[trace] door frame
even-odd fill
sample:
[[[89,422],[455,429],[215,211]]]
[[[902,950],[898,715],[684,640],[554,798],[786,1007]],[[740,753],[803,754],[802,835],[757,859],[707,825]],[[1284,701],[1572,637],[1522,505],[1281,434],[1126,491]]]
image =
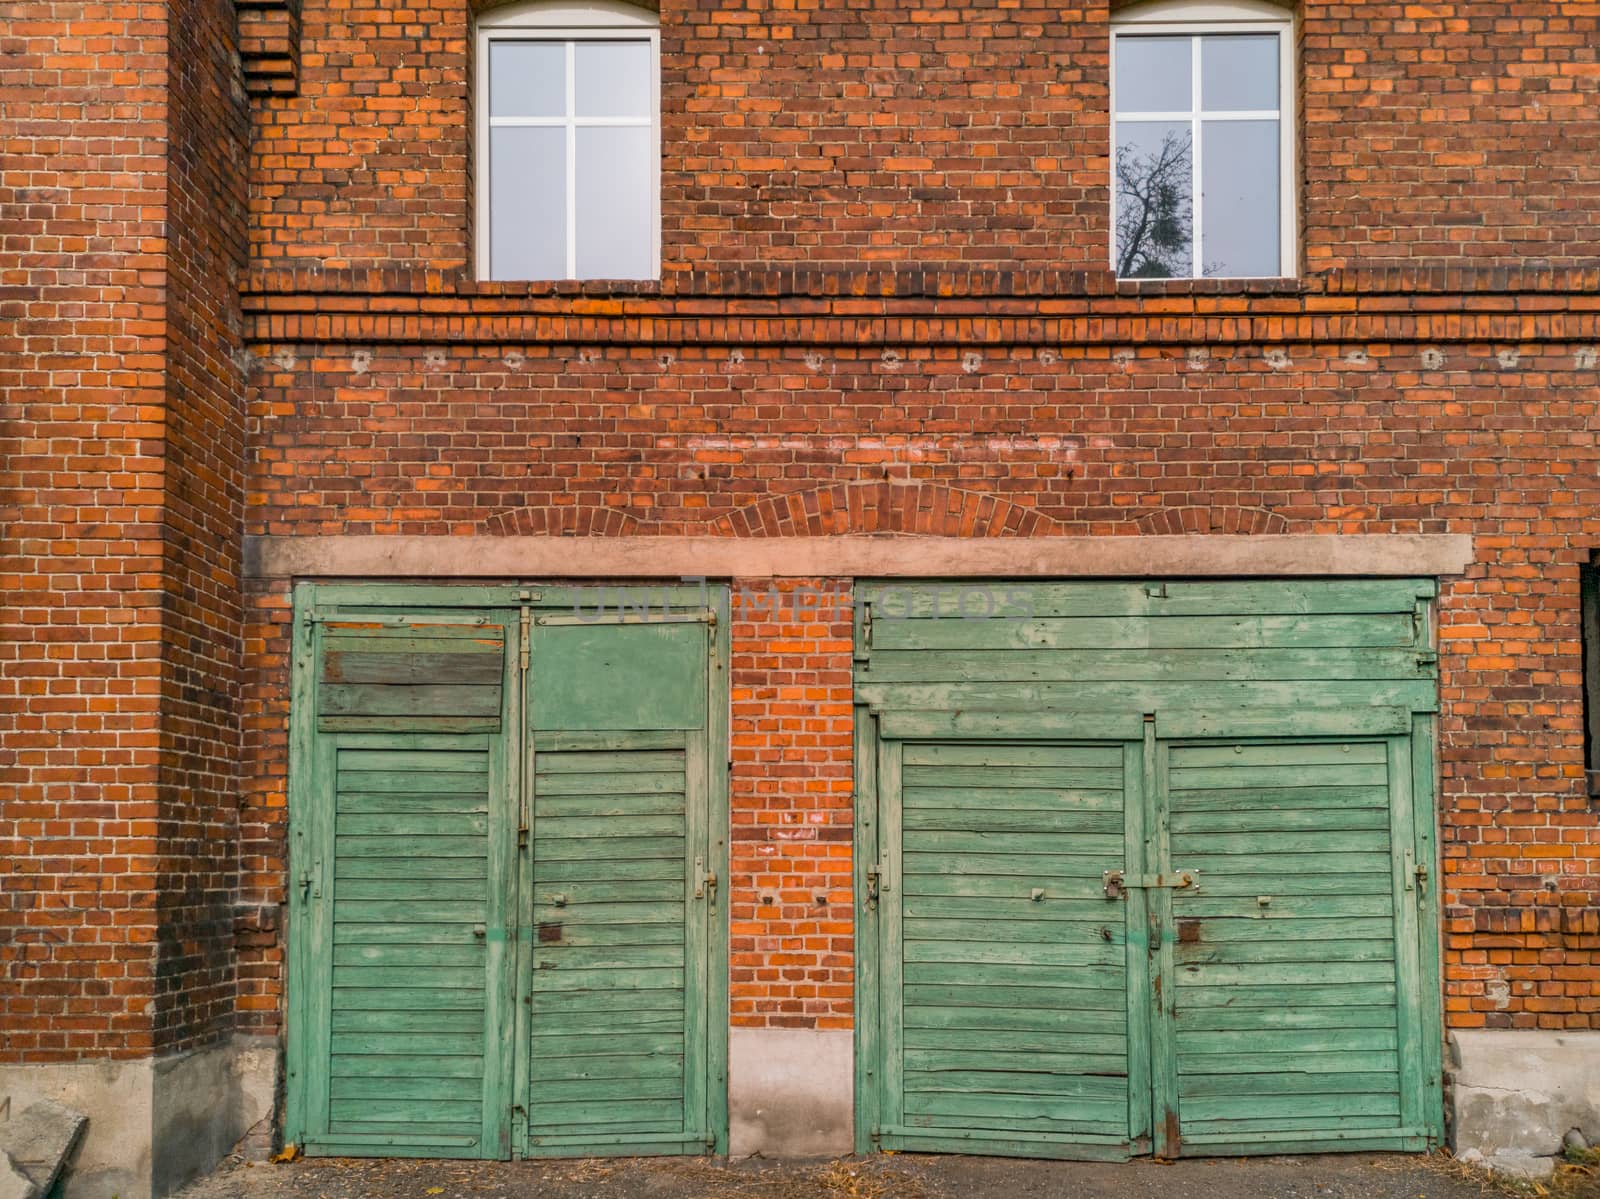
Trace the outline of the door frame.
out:
[[[293,880],[316,869],[319,789],[323,783],[316,726],[318,629],[323,618],[375,614],[497,610],[510,613],[506,643],[502,716],[510,804],[521,804],[519,751],[531,754],[519,661],[524,637],[517,620],[520,612],[592,609],[598,595],[630,606],[630,611],[709,612],[707,840],[711,867],[726,884],[730,867],[731,665],[729,588],[722,583],[658,584],[649,582],[432,584],[297,581],[292,592],[288,733],[285,910],[285,1144],[302,1145],[310,1119],[308,1081],[318,1067],[313,1058],[320,1042],[312,1023],[315,1012],[316,948],[295,928],[301,906]],[[725,884],[707,919],[705,965],[705,1101],[711,1153],[726,1154],[728,1145],[728,1091],[730,887]],[[492,1091],[502,1106],[500,1134],[492,1145],[486,1137],[477,1156],[503,1160],[525,1156],[525,1147],[513,1136],[517,1050],[506,1056]],[[508,872],[504,909],[511,927],[502,931],[507,949],[492,987],[513,996],[522,970],[515,948],[522,906],[520,865]],[[513,846],[505,851],[516,857],[532,851]]]

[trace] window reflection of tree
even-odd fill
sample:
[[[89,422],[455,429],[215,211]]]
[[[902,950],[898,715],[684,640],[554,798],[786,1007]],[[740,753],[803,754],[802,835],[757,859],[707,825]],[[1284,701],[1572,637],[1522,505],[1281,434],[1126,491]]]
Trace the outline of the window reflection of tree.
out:
[[[1143,154],[1132,144],[1116,147],[1118,278],[1169,278],[1190,276],[1193,268],[1192,252],[1193,226],[1191,133],[1168,132],[1158,149]]]

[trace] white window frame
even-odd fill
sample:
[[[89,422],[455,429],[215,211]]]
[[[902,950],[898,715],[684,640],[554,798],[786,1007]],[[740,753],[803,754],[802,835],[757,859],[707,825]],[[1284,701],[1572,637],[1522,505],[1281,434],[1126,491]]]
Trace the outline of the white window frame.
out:
[[[1205,279],[1293,278],[1299,274],[1298,177],[1295,101],[1297,89],[1295,16],[1291,11],[1267,0],[1234,0],[1208,4],[1193,0],[1156,0],[1116,14],[1112,26],[1110,53],[1111,214],[1110,265],[1114,272],[1117,266],[1116,222],[1119,202],[1115,164],[1119,120],[1188,122],[1192,130],[1193,249],[1190,281]],[[1279,272],[1268,276],[1204,276],[1202,269],[1203,238],[1202,145],[1201,118],[1208,120],[1279,120],[1280,218]],[[1201,109],[1201,39],[1208,34],[1259,34],[1274,33],[1279,39],[1279,104],[1276,110],[1213,112]],[[1117,92],[1117,41],[1121,36],[1182,36],[1191,39],[1191,109],[1179,112],[1121,112]]]
[[[659,23],[656,13],[620,0],[539,0],[486,13],[477,23],[474,82],[475,116],[475,252],[479,279],[496,279],[492,271],[491,175],[490,128],[527,125],[566,128],[567,174],[566,280],[577,280],[575,144],[578,127],[650,127],[653,169],[650,173],[651,279],[659,279],[661,270],[661,189],[660,44]],[[575,43],[586,40],[611,41],[620,40],[649,41],[651,67],[649,121],[626,117],[574,117]],[[490,49],[495,42],[549,41],[566,43],[567,115],[556,117],[489,117]]]

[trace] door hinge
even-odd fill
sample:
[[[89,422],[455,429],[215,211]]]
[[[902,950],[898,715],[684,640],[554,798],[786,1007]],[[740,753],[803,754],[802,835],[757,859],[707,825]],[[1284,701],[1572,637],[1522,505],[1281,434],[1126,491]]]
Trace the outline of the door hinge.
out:
[[[870,602],[860,605],[859,635],[858,642],[853,656],[855,661],[868,661],[872,645],[873,623],[872,608]]]

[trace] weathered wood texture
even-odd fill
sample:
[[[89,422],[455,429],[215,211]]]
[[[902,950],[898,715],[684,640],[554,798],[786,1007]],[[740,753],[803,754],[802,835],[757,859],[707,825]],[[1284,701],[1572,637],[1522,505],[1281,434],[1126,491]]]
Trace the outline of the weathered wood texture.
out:
[[[726,647],[703,609],[680,603],[649,622],[592,607],[576,618],[571,593],[552,594],[541,609],[452,612],[449,602],[517,601],[494,590],[350,589],[346,609],[324,597],[318,620],[300,604],[303,644],[293,709],[297,768],[292,796],[296,878],[289,1134],[310,1153],[479,1157],[701,1151],[725,1142],[725,1105],[711,1090],[725,1082],[726,972],[715,879],[725,882],[726,826],[710,812],[716,784],[709,736],[727,729],[711,701],[713,661],[724,663]]]
[[[1420,992],[1437,956],[1436,928],[1419,924],[1419,820],[1432,824],[1432,777],[1415,769],[1414,724],[1427,732],[1435,685],[1424,610],[1432,583],[1399,580],[1352,583],[1087,584],[978,586],[871,584],[854,655],[866,745],[876,744],[876,810],[869,815],[886,879],[882,904],[862,908],[862,943],[879,949],[861,1004],[876,1060],[859,1069],[866,1141],[889,1147],[1089,1156],[1118,1152],[1269,1152],[1278,1147],[1418,1147],[1441,1134],[1436,1075],[1439,1012]],[[1120,894],[1108,898],[1106,878],[1122,870]],[[1181,870],[1197,874],[1199,886],[1173,886]]]

